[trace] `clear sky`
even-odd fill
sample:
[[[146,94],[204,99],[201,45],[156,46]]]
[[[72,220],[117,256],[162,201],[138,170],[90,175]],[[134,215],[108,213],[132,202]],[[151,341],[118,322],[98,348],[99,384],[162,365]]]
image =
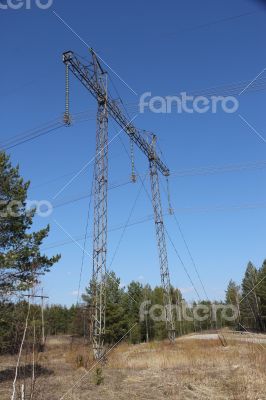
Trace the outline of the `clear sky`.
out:
[[[0,9],[1,57],[1,118],[0,122],[1,140],[5,140],[57,118],[61,118],[64,110],[64,70],[61,53],[70,49],[85,57],[89,56],[86,47],[55,15],[54,10],[116,71],[137,94],[132,93],[111,71],[112,79],[133,117],[137,112],[131,105],[138,104],[140,94],[148,91],[157,96],[175,95],[184,90],[196,90],[245,81],[252,81],[266,66],[266,9],[261,2],[245,0],[202,0],[130,1],[54,1],[52,7],[46,10],[39,10],[32,0],[31,9]],[[226,285],[231,278],[239,282],[250,259],[259,267],[266,256],[265,246],[266,206],[266,168],[211,174],[170,178],[173,207],[210,298],[222,299]],[[164,160],[172,171],[202,167],[241,164],[266,160],[266,143],[237,115],[240,113],[261,136],[266,138],[265,123],[265,91],[241,96],[239,112],[231,115],[220,112],[216,114],[162,114],[148,113],[136,116],[135,125],[158,135]],[[32,181],[29,199],[52,201],[55,206],[91,192],[92,164],[53,201],[54,195],[93,157],[95,149],[95,102],[77,80],[71,77],[71,113],[88,110],[88,120],[10,149],[12,162],[20,165],[22,176]],[[74,243],[64,243],[70,240],[68,235],[77,238],[84,236],[89,203],[88,197],[68,205],[57,207],[49,218],[36,217],[35,229],[51,224],[51,232],[43,247],[47,254],[62,253],[62,259],[43,280],[45,291],[50,297],[50,303],[72,304],[76,299],[83,251]],[[153,221],[143,223],[127,228],[112,267],[125,285],[134,279],[155,285],[160,283],[160,278]],[[130,184],[109,191],[109,247],[108,266],[122,232],[111,228],[125,224],[141,184],[139,180],[136,185]],[[125,182],[130,179],[130,163],[119,138],[110,144],[110,184]],[[170,271],[173,284],[180,287],[187,299],[197,299],[190,283],[172,247],[168,242]],[[199,292],[204,295],[173,217],[166,215],[166,226]],[[142,191],[131,219],[132,223],[152,214],[152,208],[146,193]],[[81,287],[83,291],[91,275],[92,263],[88,254],[85,258]],[[136,149],[136,169],[145,176],[149,164]],[[85,251],[91,254],[92,217]],[[110,121],[109,136],[114,136],[119,128]],[[128,138],[122,133],[121,138],[129,150]],[[162,189],[164,211],[167,212],[167,201]],[[249,209],[244,205],[259,205]],[[145,186],[150,191],[148,178]],[[67,233],[58,227],[56,220]]]

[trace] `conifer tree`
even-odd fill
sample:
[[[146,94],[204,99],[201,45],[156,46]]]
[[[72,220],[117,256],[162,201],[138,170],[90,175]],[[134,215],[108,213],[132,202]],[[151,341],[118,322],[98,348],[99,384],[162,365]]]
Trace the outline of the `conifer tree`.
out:
[[[48,236],[49,230],[49,225],[40,231],[34,232],[31,230],[36,210],[27,210],[27,194],[30,182],[24,182],[19,172],[19,167],[13,167],[8,156],[3,151],[0,154],[0,293],[2,295],[8,291],[17,290],[23,290],[27,289],[37,280],[39,276],[49,271],[52,266],[60,259],[59,255],[50,258],[45,255],[41,254],[40,247],[44,239]]]

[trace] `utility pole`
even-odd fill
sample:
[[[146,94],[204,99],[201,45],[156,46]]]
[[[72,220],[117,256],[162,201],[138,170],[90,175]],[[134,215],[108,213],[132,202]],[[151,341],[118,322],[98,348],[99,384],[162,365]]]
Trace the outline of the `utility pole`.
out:
[[[43,295],[43,288],[42,291],[42,295],[32,295],[34,294],[23,295],[23,297],[32,298],[37,298],[41,299],[41,310],[42,328],[42,344],[44,347],[45,343],[45,330],[44,313],[44,299],[49,299],[49,297]]]
[[[41,309],[42,325],[42,344],[44,347],[45,343],[45,334],[44,317],[44,303],[43,288],[42,291],[41,305]]]

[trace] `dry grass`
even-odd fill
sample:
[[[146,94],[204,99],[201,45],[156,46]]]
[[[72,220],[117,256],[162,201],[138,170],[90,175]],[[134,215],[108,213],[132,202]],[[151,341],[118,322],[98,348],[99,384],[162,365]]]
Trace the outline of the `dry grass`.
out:
[[[106,399],[152,399],[217,400],[265,400],[265,382],[266,350],[260,344],[246,343],[228,339],[228,347],[223,347],[219,340],[192,340],[178,339],[173,346],[167,342],[159,343],[142,344],[134,346],[123,344],[113,351],[107,363],[103,368],[103,374],[104,382],[100,385],[96,385],[95,371],[87,371],[93,364],[92,356],[80,341],[72,343],[64,338],[49,342],[47,351],[39,356],[38,363],[54,373],[50,375],[40,376],[37,381],[38,400],[49,400],[60,399],[72,385],[77,385],[64,399],[69,400]],[[11,381],[6,381],[1,385],[0,396],[1,400],[10,399],[10,393]],[[5,364],[12,364],[11,357],[5,359]],[[84,374],[88,374],[80,382],[78,381]],[[83,363],[78,362],[82,357]],[[4,362],[3,357],[0,362]]]
[[[185,340],[179,339],[174,346],[168,343],[152,343],[148,345],[130,346],[122,345],[110,358],[109,368],[133,371],[135,377],[138,370],[145,379],[151,379],[157,375],[158,379],[155,388],[170,388],[169,398],[178,399],[242,399],[253,400],[266,399],[265,391],[266,377],[265,373],[266,357],[266,350],[257,344],[247,343],[239,343],[235,341],[229,341],[228,347],[222,347],[219,340]]]

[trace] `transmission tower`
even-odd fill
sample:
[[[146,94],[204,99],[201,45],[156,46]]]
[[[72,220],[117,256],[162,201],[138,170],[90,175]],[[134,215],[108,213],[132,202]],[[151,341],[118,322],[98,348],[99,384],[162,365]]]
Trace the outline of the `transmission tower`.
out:
[[[69,69],[92,95],[96,99],[98,106],[97,116],[96,147],[94,187],[94,227],[93,250],[93,275],[92,279],[93,299],[92,317],[93,323],[93,345],[95,358],[100,359],[104,356],[105,316],[105,300],[106,296],[105,285],[107,246],[107,195],[108,173],[108,115],[112,117],[129,137],[132,143],[136,144],[149,160],[152,195],[158,249],[161,275],[161,281],[164,293],[164,301],[167,331],[170,341],[175,339],[175,327],[172,310],[171,290],[168,263],[163,216],[161,201],[158,171],[168,178],[170,171],[157,154],[154,134],[152,145],[144,138],[141,131],[137,129],[134,125],[122,111],[120,107],[107,90],[106,75],[94,51],[90,48],[91,60],[86,66],[72,51],[63,53],[63,61],[66,66],[67,81]],[[69,107],[65,107],[68,113]]]
[[[151,185],[152,199],[154,212],[154,216],[156,232],[157,243],[159,255],[161,282],[163,290],[165,313],[166,324],[168,333],[168,336],[171,341],[174,341],[176,332],[175,329],[175,325],[173,317],[172,308],[171,288],[169,271],[167,249],[166,245],[165,232],[163,217],[163,213],[161,201],[159,178],[158,173],[156,159],[156,138],[157,137],[153,136],[153,141],[152,145],[154,150],[154,156],[150,158],[149,162],[150,172]]]
[[[94,52],[92,55],[95,79],[104,96],[97,99],[98,105],[97,116],[96,139],[96,150],[94,176],[94,222],[93,245],[93,274],[92,278],[93,300],[93,307],[94,311],[92,315],[93,345],[94,354],[96,359],[100,359],[104,354],[105,317],[106,300],[105,289],[106,264],[107,248],[107,202],[108,180],[108,121],[107,98],[107,76],[100,66]]]

